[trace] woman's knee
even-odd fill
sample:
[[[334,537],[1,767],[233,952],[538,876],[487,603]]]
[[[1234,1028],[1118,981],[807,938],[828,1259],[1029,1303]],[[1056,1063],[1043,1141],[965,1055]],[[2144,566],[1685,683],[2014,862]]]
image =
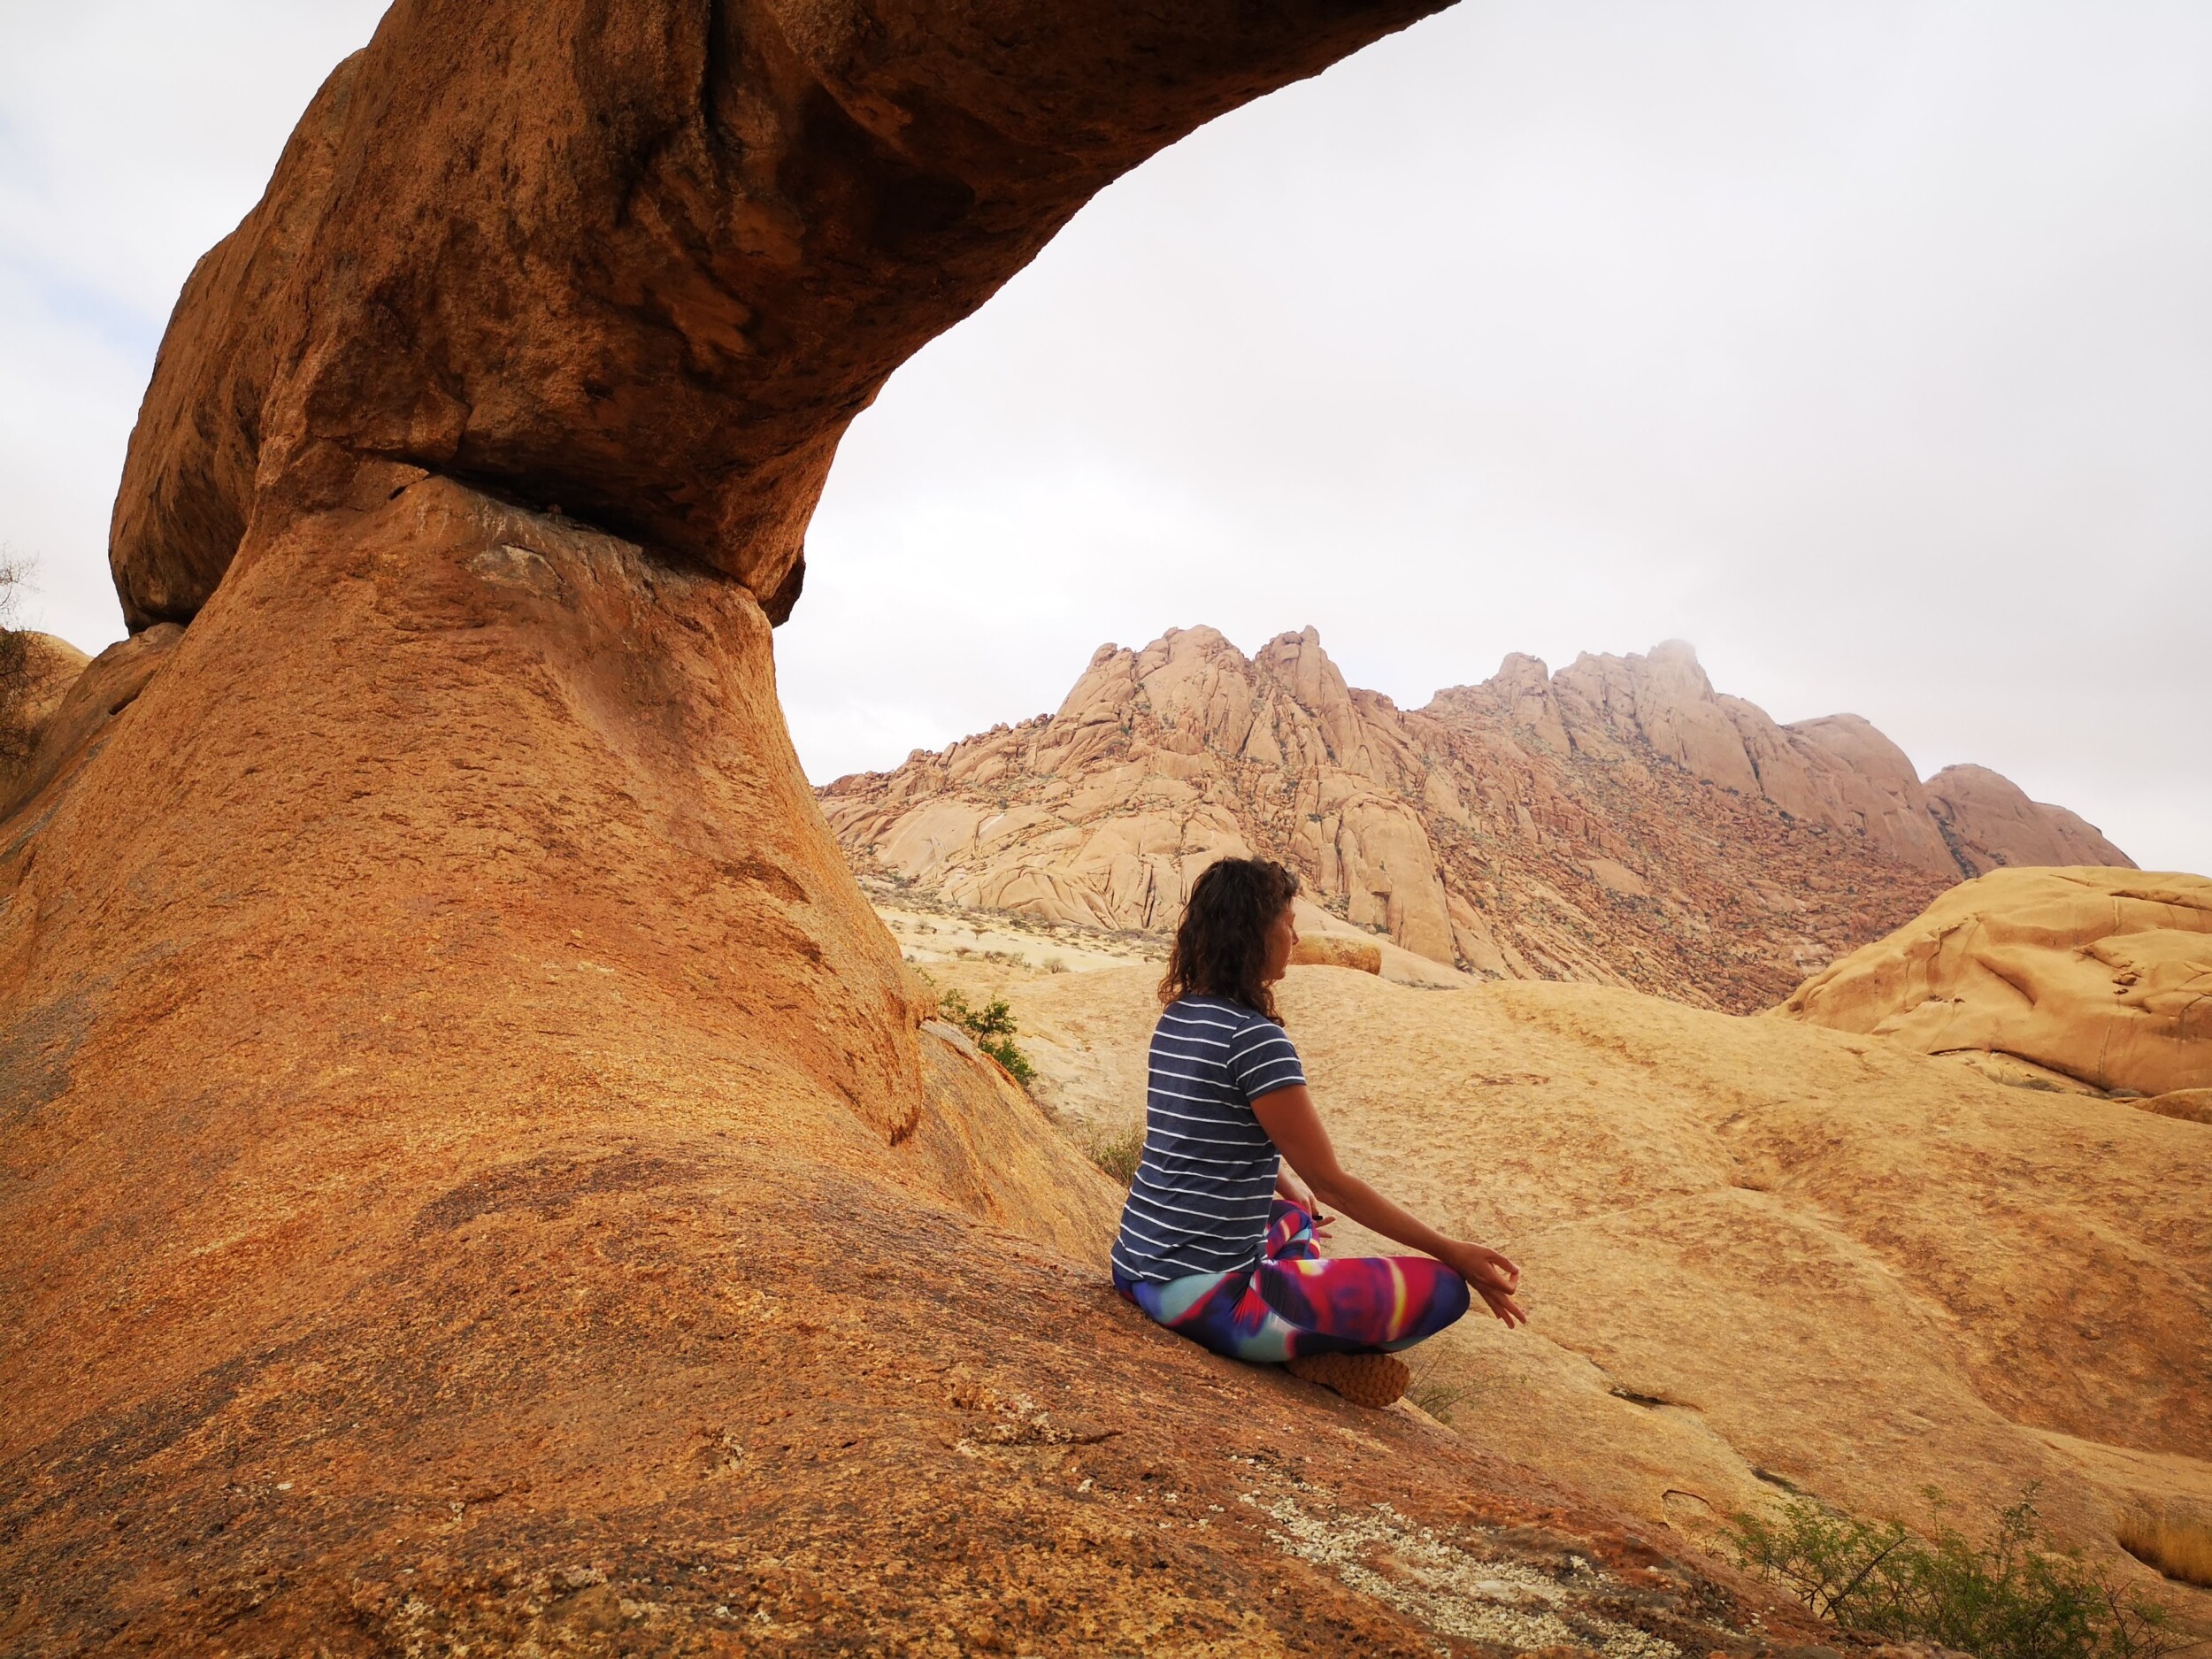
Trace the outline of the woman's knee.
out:
[[[1440,1267],[1429,1296],[1425,1315],[1420,1322],[1425,1328],[1424,1334],[1431,1334],[1455,1323],[1467,1313],[1472,1302],[1472,1292],[1466,1279],[1456,1272]]]
[[[1274,1261],[1318,1256],[1319,1250],[1313,1233],[1314,1220],[1310,1212],[1293,1201],[1278,1197],[1271,1205],[1264,1252],[1267,1259]]]

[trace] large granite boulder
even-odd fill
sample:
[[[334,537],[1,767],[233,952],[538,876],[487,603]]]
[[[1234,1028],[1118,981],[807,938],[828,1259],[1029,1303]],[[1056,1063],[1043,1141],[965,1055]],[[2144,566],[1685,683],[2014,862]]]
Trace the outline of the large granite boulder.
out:
[[[40,631],[0,629],[0,803],[4,803],[42,740],[48,726],[90,659],[67,641]]]
[[[1938,772],[1924,787],[1929,805],[1960,863],[1976,875],[2001,867],[2097,865],[2134,868],[2134,861],[2078,814],[2063,807],[2034,801],[2008,779],[1985,767],[1956,764]]]
[[[2150,1095],[2212,1086],[2212,879],[2186,875],[2085,867],[2002,869],[1947,892],[1909,925],[1839,961],[1808,980],[1778,1010],[1782,1016],[1843,1031],[1878,1035],[1925,1053],[1978,1053],[2012,1056],[2097,1089]]]
[[[117,500],[110,557],[130,624],[188,619],[207,601],[257,515],[329,508],[372,458],[464,478],[534,506],[556,505],[664,555],[737,577],[779,621],[797,595],[804,531],[841,433],[902,360],[982,303],[1106,182],[1204,121],[1440,7],[1438,0],[1215,0],[1164,9],[1094,0],[1056,6],[921,0],[883,5],[770,0],[603,0],[580,7],[526,0],[397,0],[370,45],[335,70],[301,122],[260,204],[193,272],[163,345]]]

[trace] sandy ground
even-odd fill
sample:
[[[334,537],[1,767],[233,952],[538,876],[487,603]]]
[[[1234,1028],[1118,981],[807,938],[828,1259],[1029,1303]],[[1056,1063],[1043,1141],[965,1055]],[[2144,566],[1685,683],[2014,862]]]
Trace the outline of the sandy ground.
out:
[[[1041,924],[1032,927],[1008,918],[963,917],[957,913],[877,902],[875,910],[899,944],[904,961],[924,968],[975,958],[1004,958],[1028,971],[1058,973],[1125,967],[1158,958],[1160,952],[1148,941],[1124,941],[1114,936]]]

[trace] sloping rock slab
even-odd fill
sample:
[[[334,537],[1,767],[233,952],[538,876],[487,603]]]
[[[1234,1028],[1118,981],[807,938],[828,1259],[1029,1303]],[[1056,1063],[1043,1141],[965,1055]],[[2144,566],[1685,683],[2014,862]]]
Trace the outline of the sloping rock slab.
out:
[[[1946,893],[1913,922],[1833,964],[1805,982],[1776,1012],[1832,1029],[1879,1035],[1928,1054],[1978,1049],[2013,1056],[2101,1089],[2148,1095],[2212,1086],[2212,879],[2193,875],[2085,868],[2000,870]]]

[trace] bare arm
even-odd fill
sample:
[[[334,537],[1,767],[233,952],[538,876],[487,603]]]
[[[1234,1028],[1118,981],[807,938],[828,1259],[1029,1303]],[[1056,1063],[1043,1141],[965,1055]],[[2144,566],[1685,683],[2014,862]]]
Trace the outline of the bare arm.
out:
[[[1275,1190],[1277,1194],[1307,1210],[1312,1217],[1312,1232],[1317,1240],[1325,1240],[1330,1236],[1332,1225],[1335,1218],[1319,1201],[1317,1197],[1286,1160],[1279,1164]]]
[[[1363,1180],[1343,1171],[1306,1086],[1295,1085],[1264,1094],[1252,1103],[1255,1115],[1283,1156],[1321,1204],[1332,1206],[1371,1231],[1432,1256],[1461,1274],[1500,1320],[1510,1326],[1526,1320],[1514,1296],[1520,1273],[1517,1265],[1498,1252],[1473,1243],[1445,1237]]]

